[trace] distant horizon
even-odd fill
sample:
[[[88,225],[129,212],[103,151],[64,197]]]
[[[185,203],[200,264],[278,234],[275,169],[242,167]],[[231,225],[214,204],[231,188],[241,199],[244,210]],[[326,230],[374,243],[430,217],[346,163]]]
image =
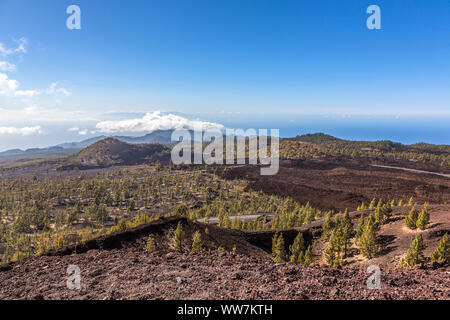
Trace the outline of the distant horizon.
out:
[[[415,123],[415,126],[409,125],[403,125],[394,119],[389,122],[383,122],[378,118],[365,118],[362,123],[361,118],[347,117],[324,117],[330,120],[326,123],[309,123],[308,127],[300,128],[296,126],[296,120],[286,121],[283,126],[279,127],[281,138],[293,138],[300,135],[323,133],[343,140],[360,141],[385,141],[387,140],[408,145],[420,143],[425,143],[437,145],[449,145],[450,137],[443,134],[446,125],[450,119],[440,118],[432,121],[440,122],[442,126],[424,126],[423,118],[410,118],[409,122]],[[77,143],[99,137],[113,137],[117,136],[134,137],[141,137],[156,131],[169,130],[176,130],[173,128],[167,129],[158,129],[153,131],[141,132],[136,132],[96,133],[84,135],[74,134],[70,132],[64,132],[64,134],[69,133],[65,138],[60,135],[51,136],[48,143],[43,142],[30,144],[26,142],[28,136],[22,136],[24,141],[16,146],[4,147],[0,147],[0,152],[18,149],[25,151],[29,149],[38,148],[42,149],[56,146],[67,143]],[[244,120],[238,121],[231,121],[236,125],[222,125],[226,128],[243,129],[268,129],[270,135],[270,129],[277,129],[277,127],[269,127],[267,121],[260,121],[258,126],[255,120],[251,123],[245,125]],[[347,122],[354,122],[359,125],[349,126]],[[276,119],[273,124],[279,124],[280,119]],[[318,122],[322,117],[314,118]],[[334,125],[327,128],[330,122]],[[224,123],[230,123],[229,120]]]

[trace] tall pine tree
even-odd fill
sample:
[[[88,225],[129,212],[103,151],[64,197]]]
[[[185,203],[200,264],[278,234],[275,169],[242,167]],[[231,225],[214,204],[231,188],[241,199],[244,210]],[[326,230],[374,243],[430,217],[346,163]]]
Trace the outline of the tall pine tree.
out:
[[[182,225],[180,220],[180,222],[178,224],[176,229],[174,233],[173,243],[175,249],[181,252],[183,252],[184,233]]]
[[[422,262],[423,260],[423,251],[424,251],[426,247],[423,242],[422,234],[418,234],[411,244],[411,245],[404,258],[401,259],[401,266],[405,267],[414,266]]]
[[[405,219],[404,222],[407,227],[413,230],[416,229],[417,226],[416,226],[419,214],[415,207],[412,207],[412,208],[409,214]]]
[[[377,231],[375,219],[371,213],[364,226],[364,229],[361,236],[359,241],[359,245],[360,253],[364,256],[370,259],[374,257],[378,253],[379,247],[377,241],[376,231]]]
[[[298,264],[300,265],[304,263],[303,258],[304,260],[304,255],[305,248],[304,239],[302,233],[299,232],[295,239],[293,243],[289,248],[291,253],[290,260],[291,263]]]
[[[419,215],[416,223],[416,227],[421,230],[425,230],[427,227],[430,221],[430,216],[428,210],[425,208],[424,208]]]
[[[431,260],[434,261],[441,262],[445,262],[446,264],[450,264],[450,242],[448,234],[446,233],[441,239],[438,246],[432,254],[431,256]]]

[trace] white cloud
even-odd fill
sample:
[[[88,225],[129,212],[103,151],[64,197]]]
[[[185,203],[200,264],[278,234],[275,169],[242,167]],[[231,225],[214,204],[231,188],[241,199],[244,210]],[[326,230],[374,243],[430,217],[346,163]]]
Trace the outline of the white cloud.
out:
[[[15,80],[9,80],[7,75],[2,73],[0,73],[0,94],[9,95],[13,94],[19,85],[17,81]]]
[[[38,112],[39,107],[38,109],[38,107],[34,105],[29,105],[31,106],[26,107],[24,110],[27,115],[36,115]]]
[[[0,95],[13,96],[26,96],[30,97],[31,96],[38,95],[40,92],[37,90],[16,90],[19,86],[19,82],[17,80],[9,79],[7,75],[3,73],[0,73]]]
[[[18,44],[16,48],[8,48],[2,43],[0,43],[0,55],[2,56],[6,56],[17,53],[27,53],[26,46],[28,42],[26,38],[22,38],[15,42]]]
[[[224,126],[218,123],[206,122],[198,120],[192,120],[179,116],[171,114],[162,114],[159,110],[151,113],[147,113],[143,118],[137,119],[113,121],[106,121],[100,122],[95,126],[99,131],[107,133],[132,132],[151,132],[157,130],[185,129],[192,130],[196,127],[202,127],[203,130],[214,129],[223,130]]]
[[[68,96],[72,93],[65,88],[58,87],[58,82],[54,82],[45,90],[39,91],[41,90],[19,90],[19,83],[17,80],[11,79],[4,73],[0,73],[0,95],[12,97],[31,97],[45,93],[48,95],[61,95]],[[27,51],[26,47],[28,42],[26,38],[22,38],[16,41],[18,47],[12,48],[8,48],[2,43],[0,43],[0,56],[6,56],[11,55],[17,53],[26,53]],[[7,72],[12,72],[16,71],[16,65],[13,64],[6,61],[0,61],[0,71]],[[29,111],[27,109],[27,114]]]
[[[90,132],[89,131],[88,129],[81,129],[78,127],[74,127],[67,129],[67,131],[72,132],[78,132],[79,135],[86,135]],[[94,134],[95,134],[95,131],[92,131],[89,133]]]
[[[50,86],[46,91],[46,93],[50,95],[55,94],[62,94],[66,96],[72,95],[71,94],[71,92],[64,88],[58,87],[58,82],[53,82]]]
[[[17,90],[14,92],[14,96],[20,97],[21,96],[25,96],[29,97],[41,94],[39,90]]]
[[[32,127],[24,127],[20,128],[14,127],[0,127],[0,134],[12,134],[25,135],[23,136],[34,134],[41,134],[42,132],[41,127],[39,126],[36,126]]]
[[[35,100],[35,97],[29,98],[23,97],[14,101],[8,107],[4,106],[0,116],[0,125],[5,125],[21,123],[25,120],[34,121],[32,122],[41,124],[43,123],[54,122],[59,124],[64,123],[70,123],[67,128],[78,126],[83,122],[97,123],[100,118],[95,114],[95,110],[91,111],[86,111],[72,110],[64,108],[50,107]],[[73,130],[76,132],[80,130]]]
[[[7,72],[15,72],[16,70],[16,65],[10,63],[6,61],[0,61],[0,71]]]
[[[86,129],[82,130],[77,133],[80,135],[87,135],[88,134],[88,130]]]

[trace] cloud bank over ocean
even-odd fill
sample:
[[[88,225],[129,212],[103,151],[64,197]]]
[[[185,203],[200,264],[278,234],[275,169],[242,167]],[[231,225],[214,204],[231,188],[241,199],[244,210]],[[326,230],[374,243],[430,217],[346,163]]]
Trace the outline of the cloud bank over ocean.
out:
[[[135,119],[112,121],[105,121],[99,122],[96,126],[97,131],[105,133],[144,132],[150,132],[158,130],[166,130],[183,129],[192,130],[197,127],[200,127],[204,130],[216,129],[221,130],[225,128],[222,124],[211,122],[207,122],[199,120],[192,120],[173,114],[164,114],[159,111],[154,111],[156,112],[147,113],[144,117]]]

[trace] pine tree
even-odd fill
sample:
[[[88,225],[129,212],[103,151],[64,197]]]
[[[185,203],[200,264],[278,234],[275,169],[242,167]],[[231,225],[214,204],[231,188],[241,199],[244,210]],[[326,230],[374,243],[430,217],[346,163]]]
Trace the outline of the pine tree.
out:
[[[331,234],[328,247],[325,252],[325,256],[327,264],[332,267],[338,267],[343,265],[343,261],[341,256],[342,248],[342,243],[341,234],[339,226],[336,226],[333,230]]]
[[[408,216],[405,218],[404,222],[407,227],[413,230],[416,229],[416,226],[419,214],[417,210],[413,207],[410,212]]]
[[[307,266],[311,264],[312,262],[313,257],[312,254],[312,250],[311,245],[309,245],[305,253],[304,258],[304,262],[303,264]]]
[[[272,238],[272,257],[275,258],[277,247],[278,239],[278,235],[279,237],[278,233],[275,233],[273,237]]]
[[[64,240],[63,235],[59,235],[57,239],[57,248],[60,249],[64,246]]]
[[[48,241],[44,234],[41,234],[39,237],[38,246],[37,244],[36,256],[41,255],[48,251],[49,249]]]
[[[424,251],[426,247],[423,242],[422,234],[418,234],[411,244],[411,245],[404,258],[401,259],[401,266],[405,267],[414,266],[422,262],[423,260],[423,251]]]
[[[427,227],[430,221],[430,216],[428,210],[425,208],[424,208],[419,215],[416,223],[416,227],[421,230],[425,230]]]
[[[379,224],[377,222],[374,214],[372,213],[371,213],[368,218],[367,221],[367,225],[368,223],[371,227],[372,228],[376,231],[378,231],[380,228]]]
[[[335,247],[337,250],[338,256],[341,258],[345,258],[345,257],[347,253],[347,249],[350,245],[350,234],[346,233],[343,222],[342,220],[339,225],[337,225],[333,231],[334,234],[333,239],[334,243],[335,241]]]
[[[296,264],[303,264],[303,253],[305,249],[305,246],[303,237],[302,233],[298,233],[298,234],[295,239],[293,244],[289,247],[291,254],[290,258],[290,262]]]
[[[344,229],[347,233],[351,233],[353,230],[353,224],[352,219],[351,219],[347,208],[344,213],[344,215],[343,219],[341,223],[344,228]]]
[[[376,208],[381,208],[383,204],[382,199],[379,199],[378,203],[377,204]]]
[[[183,252],[184,231],[182,226],[181,222],[181,220],[178,224],[176,229],[174,233],[174,248],[179,251],[182,252]]]
[[[364,256],[370,259],[374,257],[378,251],[379,247],[378,246],[376,234],[376,223],[374,222],[374,218],[369,218],[373,215],[370,215],[365,224],[364,229],[359,241],[359,245],[360,253]]]
[[[203,251],[203,246],[201,238],[201,235],[199,231],[196,231],[194,234],[193,239],[191,253],[198,253],[202,251]]]
[[[408,206],[413,206],[414,202],[414,198],[412,197],[409,199]]]
[[[335,262],[337,258],[337,255],[334,248],[333,247],[332,243],[330,242],[325,252],[325,259],[327,264],[332,267],[335,265]]]
[[[375,218],[378,225],[382,225],[383,224],[391,217],[392,209],[390,204],[384,204],[386,205],[378,206],[377,207],[375,213]]]
[[[382,207],[383,212],[383,223],[388,222],[392,215],[392,205],[390,204],[387,204]]]
[[[156,251],[156,247],[154,237],[151,235],[150,235],[147,240],[146,247],[146,251],[148,252],[152,252]]]
[[[331,211],[327,213],[326,216],[324,223],[322,227],[322,238],[324,239],[328,239],[333,228],[333,223],[331,219]]]
[[[441,262],[445,262],[446,264],[450,264],[450,242],[448,234],[446,233],[441,239],[438,246],[432,254],[431,256],[431,260],[434,261]]]
[[[376,204],[376,198],[372,198],[374,199],[370,202],[369,207],[369,209],[375,208]]]
[[[276,244],[273,253],[274,258],[272,259],[277,263],[282,263],[286,261],[286,256],[284,239],[281,233],[279,235],[277,238]]]
[[[364,214],[361,214],[358,224],[356,232],[356,236],[355,237],[358,242],[364,230],[364,226],[365,222],[364,218]]]
[[[383,213],[381,209],[381,207],[377,207],[375,211],[375,219],[377,224],[381,225],[383,222]]]

